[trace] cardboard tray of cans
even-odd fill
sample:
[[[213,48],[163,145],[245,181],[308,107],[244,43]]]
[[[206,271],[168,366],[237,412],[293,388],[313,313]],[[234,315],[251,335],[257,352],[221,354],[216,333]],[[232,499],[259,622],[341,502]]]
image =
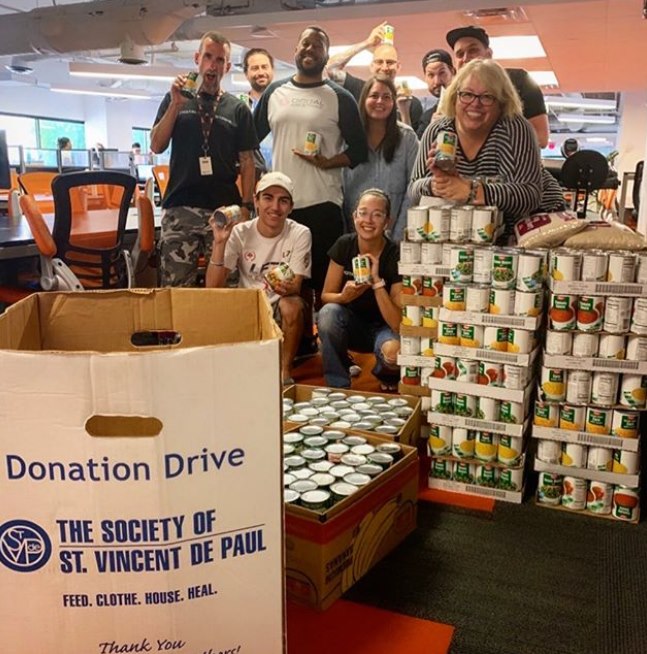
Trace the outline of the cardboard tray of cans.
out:
[[[549,463],[543,461],[535,457],[534,462],[534,469],[538,472],[548,472],[559,475],[566,476],[570,476],[593,481],[598,481],[610,484],[634,487],[640,486],[640,474],[628,474],[609,472],[585,468],[580,468]]]
[[[322,523],[327,522],[354,504],[362,500],[367,495],[409,466],[414,462],[418,467],[418,448],[399,443],[402,450],[402,457],[396,461],[389,467],[377,475],[367,484],[352,494],[345,498],[334,502],[331,506],[317,510],[308,508],[295,504],[286,504],[285,509],[293,515],[304,517]],[[366,439],[367,443],[375,446],[385,443],[393,442],[388,439],[351,429],[341,429],[336,431],[342,431],[348,436],[360,436]],[[287,430],[283,433],[297,432],[299,427]]]
[[[419,463],[416,449],[401,445],[404,456],[377,476],[368,485],[324,511],[315,511],[288,504],[285,511],[285,567],[287,595],[291,600],[318,610],[325,610],[360,578],[416,528],[417,516],[417,498],[419,483]],[[368,437],[369,442],[377,443],[380,439]]]
[[[551,368],[559,368],[573,370],[578,370],[599,371],[621,373],[630,373],[647,375],[647,361],[643,361],[622,359],[595,357],[579,357],[564,355],[557,355],[543,354],[543,366]]]
[[[528,418],[521,424],[517,424],[495,421],[482,420],[468,416],[464,416],[431,411],[427,412],[427,421],[431,424],[437,424],[452,427],[466,428],[471,430],[480,431],[484,431],[516,437],[522,437],[526,430],[530,422]]]
[[[590,446],[624,450],[624,451],[635,452],[639,452],[639,438],[624,438],[616,436],[602,435],[587,432],[564,429],[545,427],[533,425],[532,430],[532,437],[538,439],[550,440],[562,442],[567,442]]]
[[[450,274],[450,266],[441,264],[425,264],[419,263],[413,264],[403,263],[399,263],[398,268],[399,275],[415,275],[429,277],[443,277],[448,278]]]
[[[640,522],[640,509],[637,509],[636,514],[636,518],[631,520],[623,519],[615,517],[611,514],[604,514],[593,512],[587,509],[579,510],[570,509],[560,504],[549,504],[538,500],[535,495],[535,505],[539,507],[555,510],[575,515],[594,518],[600,518],[612,521],[616,523],[624,523],[636,525]]]
[[[416,295],[404,293],[400,293],[400,299],[402,306],[442,307],[442,296],[428,296],[416,294]]]
[[[542,315],[534,316],[521,316],[494,314],[468,311],[454,311],[443,307],[440,309],[439,320],[444,322],[464,324],[472,324],[486,326],[492,326],[522,329],[532,331],[538,329],[542,319]]]
[[[430,393],[430,389],[426,386],[406,384],[400,382],[398,385],[398,392],[403,395],[408,395],[415,396],[419,398],[425,398],[429,397]]]
[[[532,392],[536,384],[534,380],[530,381],[524,390],[515,390],[487,385],[430,377],[428,381],[429,389],[446,391],[455,393],[480,397],[485,397],[500,400],[507,400],[512,402],[521,403],[525,402]]]
[[[436,454],[429,452],[430,458],[454,462],[459,462],[474,465],[485,465],[501,469],[512,469],[516,470],[525,468],[526,460],[526,453],[525,451],[521,454],[520,458],[514,465],[500,462],[496,460],[486,461],[473,457],[459,457],[452,454]]]
[[[631,282],[578,281],[556,280],[549,276],[548,281],[549,289],[556,294],[574,294],[578,295],[609,296],[642,297],[647,296],[647,284]]]
[[[490,349],[476,348],[438,343],[434,343],[434,356],[445,356],[513,365],[524,367],[530,366],[541,350],[539,346],[530,353],[523,354],[508,352],[504,352]]]
[[[391,435],[365,430],[352,430],[359,434],[372,437],[377,436],[383,439],[415,445],[419,437],[421,418],[420,400],[408,391],[411,387],[406,387],[401,395],[382,395],[378,393],[363,392],[350,389],[331,389],[332,392],[343,392],[346,396],[384,397],[386,401],[396,398],[402,398],[413,411],[397,434]],[[309,401],[312,397],[313,390],[320,387],[297,384],[284,388],[283,393],[283,398],[288,398],[298,402]],[[288,416],[283,423],[285,431],[301,426],[300,423],[291,422]],[[427,394],[429,390],[425,389]]]
[[[518,491],[511,491],[483,486],[480,486],[473,483],[467,483],[444,479],[436,478],[430,476],[428,480],[428,487],[434,489],[480,497],[486,497],[501,501],[518,504],[522,504],[525,487]]]
[[[413,367],[434,367],[434,356],[414,355],[407,355],[399,354],[397,360],[398,366]]]

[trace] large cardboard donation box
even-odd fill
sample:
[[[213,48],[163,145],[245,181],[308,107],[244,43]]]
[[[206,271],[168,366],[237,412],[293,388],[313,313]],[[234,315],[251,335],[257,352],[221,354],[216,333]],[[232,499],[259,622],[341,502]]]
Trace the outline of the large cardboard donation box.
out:
[[[110,654],[122,652],[177,652],[193,654],[283,652],[284,614],[280,384],[280,335],[263,294],[254,291],[161,289],[145,291],[37,294],[10,308],[0,319],[0,641],[6,654]]]

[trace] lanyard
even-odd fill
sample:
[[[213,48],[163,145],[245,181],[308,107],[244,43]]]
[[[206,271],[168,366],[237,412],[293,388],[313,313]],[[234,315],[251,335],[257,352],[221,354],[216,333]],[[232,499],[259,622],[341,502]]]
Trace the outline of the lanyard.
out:
[[[223,93],[221,90],[217,96],[214,103],[207,103],[199,95],[197,100],[198,110],[200,120],[203,139],[202,148],[203,154],[205,157],[209,156],[209,136],[215,117],[216,112]]]

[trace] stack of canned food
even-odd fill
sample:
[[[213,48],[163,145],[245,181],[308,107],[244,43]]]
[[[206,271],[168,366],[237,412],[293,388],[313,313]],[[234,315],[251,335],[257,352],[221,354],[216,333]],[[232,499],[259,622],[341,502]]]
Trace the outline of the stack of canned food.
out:
[[[520,491],[523,486],[523,439],[489,432],[469,430],[465,428],[440,425],[431,425],[429,443],[429,448],[432,458],[430,477],[466,483],[474,483],[481,486],[494,487],[510,491]]]
[[[401,397],[387,398],[377,395],[364,396],[350,394],[324,387],[314,388],[310,400],[299,402],[295,402],[288,398],[283,398],[283,409],[284,419],[290,422],[317,428],[344,429],[371,432],[384,436],[393,437],[399,435],[414,411],[407,400]]]
[[[335,429],[325,429],[321,426],[309,424],[283,434],[284,462],[284,498],[286,504],[297,505],[315,511],[325,511],[337,502],[345,499],[369,484],[385,470],[400,459],[404,453],[399,443],[383,442],[372,444],[363,436]]]
[[[589,481],[576,477],[559,475],[548,472],[541,472],[539,476],[537,498],[538,504],[552,506],[560,506],[576,511],[585,511],[591,514],[609,516],[621,520],[634,522],[639,519],[640,498],[638,489],[620,485],[614,485],[598,481]]]
[[[553,281],[560,281],[606,282],[625,284],[634,283],[647,284],[647,253],[639,253],[620,251],[611,252],[596,250],[588,250],[584,251],[559,248],[551,251],[550,272]]]
[[[441,243],[445,242],[462,243],[491,244],[494,240],[497,228],[501,226],[503,221],[503,214],[497,207],[487,206],[456,206],[449,204],[442,204],[438,206],[419,206],[409,208],[407,214],[407,226],[406,233],[408,241],[416,243],[426,242]]]

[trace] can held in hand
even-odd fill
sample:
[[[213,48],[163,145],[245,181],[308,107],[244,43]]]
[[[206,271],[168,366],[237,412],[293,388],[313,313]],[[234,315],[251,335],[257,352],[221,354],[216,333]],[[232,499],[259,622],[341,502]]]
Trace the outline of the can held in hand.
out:
[[[392,25],[386,24],[384,27],[382,42],[384,44],[394,46],[394,28]]]
[[[367,256],[359,255],[352,259],[352,266],[354,279],[356,284],[366,284],[371,282],[371,261]]]
[[[304,154],[313,156],[320,153],[321,143],[321,136],[319,133],[312,131],[307,131],[304,142]]]
[[[201,74],[196,71],[191,71],[186,76],[185,81],[180,91],[183,96],[192,99],[196,98],[203,82],[203,78]]]
[[[448,172],[453,170],[455,165],[457,142],[457,136],[455,132],[444,130],[438,132],[436,139],[436,151],[434,161],[434,165],[444,171]]]
[[[237,205],[229,205],[220,207],[213,212],[212,217],[213,220],[218,227],[223,228],[230,224],[239,222],[241,219],[241,208]]]
[[[293,280],[295,276],[294,273],[288,264],[283,262],[266,273],[265,278],[274,291],[281,284],[285,282],[289,282]]]

